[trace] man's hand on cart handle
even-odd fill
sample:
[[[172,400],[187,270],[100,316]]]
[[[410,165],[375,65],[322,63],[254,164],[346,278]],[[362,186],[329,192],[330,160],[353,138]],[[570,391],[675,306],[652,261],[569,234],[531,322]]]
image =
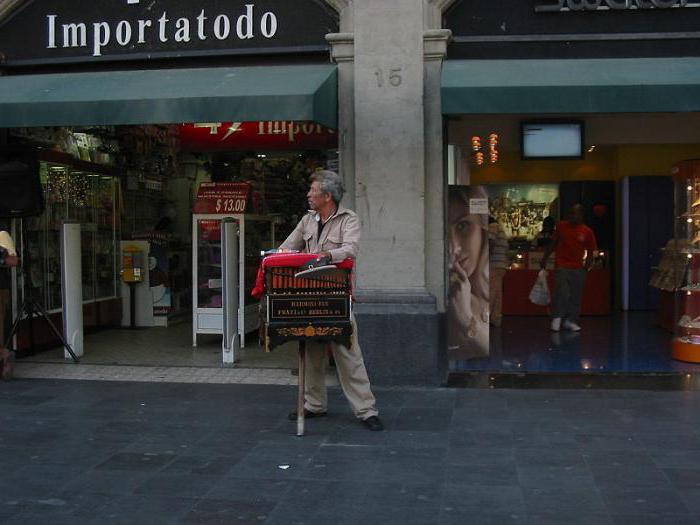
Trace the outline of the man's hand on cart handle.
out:
[[[306,270],[314,268],[318,268],[331,265],[332,260],[332,256],[327,252],[322,252],[317,254],[317,257],[309,262],[302,266]]]

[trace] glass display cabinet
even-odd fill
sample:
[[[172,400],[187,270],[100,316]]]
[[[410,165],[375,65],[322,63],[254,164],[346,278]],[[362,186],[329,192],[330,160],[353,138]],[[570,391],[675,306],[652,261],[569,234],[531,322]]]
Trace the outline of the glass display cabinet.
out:
[[[245,334],[257,329],[259,325],[259,318],[258,314],[259,302],[250,295],[254,286],[260,261],[260,252],[276,247],[275,226],[278,218],[274,216],[262,216],[242,214],[193,214],[192,224],[193,240],[192,244],[193,290],[193,319],[192,328],[193,346],[197,346],[197,334],[223,334],[222,277],[221,242],[221,221],[225,218],[233,218],[239,225],[240,237],[243,241],[239,245],[239,306],[239,331],[241,346],[245,346]]]
[[[687,362],[700,363],[700,160],[693,160],[680,163],[673,168],[675,187],[676,218],[675,233],[675,248],[677,255],[674,259],[674,272],[671,284],[675,293],[675,335],[672,346],[672,354],[674,359]]]
[[[60,236],[62,222],[68,220],[77,221],[81,223],[83,300],[86,304],[118,299],[118,266],[116,245],[119,238],[117,200],[118,178],[106,167],[79,161],[57,154],[49,154],[39,162],[40,178],[44,193],[45,209],[44,214],[22,220],[22,254],[26,264],[19,288],[22,294],[20,298],[29,297],[39,302],[50,313],[60,312],[61,307]]]

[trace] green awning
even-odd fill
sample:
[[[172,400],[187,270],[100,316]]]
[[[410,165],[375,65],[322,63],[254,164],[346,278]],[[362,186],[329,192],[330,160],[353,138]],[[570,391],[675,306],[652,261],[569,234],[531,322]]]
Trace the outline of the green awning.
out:
[[[314,121],[330,128],[337,128],[337,71],[334,65],[295,65],[224,68],[145,70],[14,76],[0,77],[0,127],[104,125],[273,120]]]
[[[645,58],[639,59],[518,60],[458,60],[444,62],[442,78],[442,109],[444,114],[485,114],[606,113],[629,112],[683,112],[700,111],[700,58]]]

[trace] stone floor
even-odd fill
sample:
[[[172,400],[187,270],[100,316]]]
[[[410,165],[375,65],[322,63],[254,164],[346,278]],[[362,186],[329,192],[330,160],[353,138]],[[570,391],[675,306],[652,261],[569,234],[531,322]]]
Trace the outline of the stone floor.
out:
[[[581,332],[560,331],[556,333],[549,330],[549,319],[545,317],[505,317],[501,328],[492,328],[490,334],[490,354],[488,358],[468,360],[452,360],[449,367],[454,371],[492,371],[564,373],[592,372],[605,373],[700,373],[700,365],[677,361],[671,358],[671,344],[672,334],[658,326],[655,312],[628,312],[602,317],[583,317],[580,323],[582,327]]]
[[[15,367],[14,377],[26,379],[60,379],[112,381],[198,383],[224,384],[297,385],[296,370],[269,368],[179,367],[167,366],[163,367],[123,365],[75,364],[71,362],[59,363],[44,363],[28,362],[20,360]],[[333,372],[329,371],[327,385],[337,384],[337,379]]]
[[[307,436],[294,437],[294,424],[284,417],[294,403],[296,388],[289,386],[20,379],[0,385],[0,522],[11,524],[263,523],[268,524],[578,524],[694,524],[700,522],[700,392],[446,389],[376,389],[386,432],[369,433],[352,416],[338,389],[330,389],[329,418],[307,421]]]
[[[162,327],[139,329],[109,329],[85,335],[84,354],[81,362],[85,364],[98,365],[123,365],[165,367],[204,367],[217,368],[222,366],[222,357],[221,336],[211,335],[198,335],[198,347],[192,347],[191,323],[182,322],[166,328]],[[296,367],[297,353],[296,346],[284,345],[269,353],[264,352],[257,343],[257,334],[252,333],[247,337],[246,347],[241,349],[236,358],[238,366],[244,368],[279,368],[290,369]],[[49,363],[61,363],[65,361],[63,348],[57,348],[23,359],[24,362]]]

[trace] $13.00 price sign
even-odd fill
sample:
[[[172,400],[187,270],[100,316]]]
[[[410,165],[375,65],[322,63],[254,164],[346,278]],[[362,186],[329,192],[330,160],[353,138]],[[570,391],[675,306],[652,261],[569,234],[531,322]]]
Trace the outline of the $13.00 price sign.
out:
[[[217,183],[204,183],[200,184],[194,207],[194,213],[207,214],[245,213],[247,206],[248,197],[250,192],[250,185],[246,183],[222,182]]]
[[[216,213],[226,213],[230,212],[237,213],[244,213],[246,206],[246,201],[242,199],[217,199],[216,206]]]

